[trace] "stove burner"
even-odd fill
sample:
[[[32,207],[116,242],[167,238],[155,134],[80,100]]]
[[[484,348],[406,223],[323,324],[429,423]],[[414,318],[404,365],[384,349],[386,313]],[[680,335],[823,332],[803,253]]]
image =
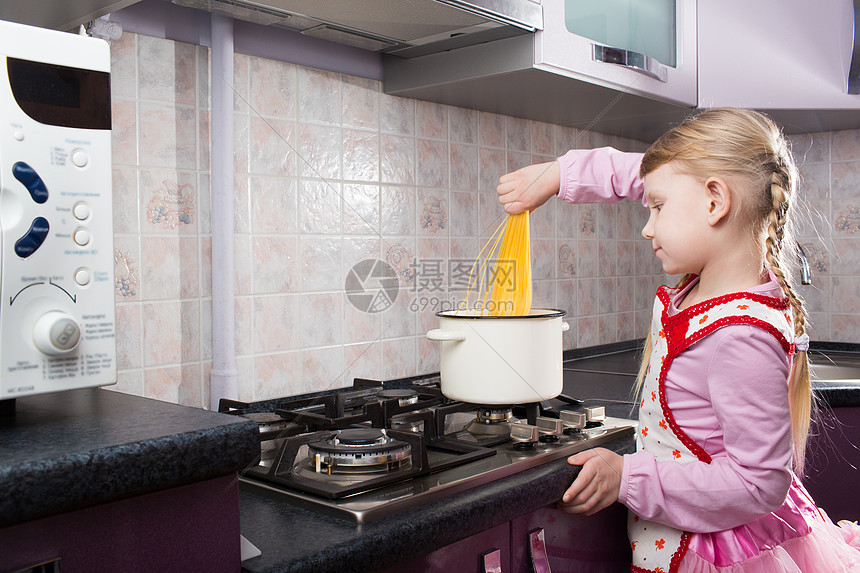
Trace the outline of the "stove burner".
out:
[[[381,400],[398,399],[398,406],[405,406],[418,403],[419,399],[419,395],[416,390],[406,389],[391,389],[389,390],[383,390],[377,393],[375,396]]]
[[[512,416],[512,408],[508,406],[495,407],[489,406],[480,406],[477,411],[477,421],[481,423],[488,424],[499,423],[508,421]]]
[[[501,406],[501,407],[482,406],[477,409],[476,418],[469,423],[465,428],[468,433],[474,436],[506,436],[510,434],[510,425],[509,421],[512,417],[512,411],[510,407]]]
[[[389,437],[384,430],[375,428],[353,428],[340,430],[325,440],[308,444],[308,457],[314,466],[317,473],[344,474],[386,472],[411,466],[411,447],[408,443]]]

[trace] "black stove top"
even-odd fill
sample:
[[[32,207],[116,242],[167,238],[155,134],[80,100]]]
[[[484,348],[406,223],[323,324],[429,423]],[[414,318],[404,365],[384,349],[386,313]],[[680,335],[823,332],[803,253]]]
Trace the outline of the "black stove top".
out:
[[[240,487],[277,497],[313,509],[362,522],[460,491],[600,444],[633,431],[633,421],[604,417],[601,408],[583,408],[576,400],[563,395],[553,402],[505,406],[487,406],[451,401],[440,392],[438,375],[383,382],[356,378],[352,387],[330,392],[252,403],[222,399],[218,410],[256,420],[260,427],[261,454],[259,464],[246,469],[240,477]]]

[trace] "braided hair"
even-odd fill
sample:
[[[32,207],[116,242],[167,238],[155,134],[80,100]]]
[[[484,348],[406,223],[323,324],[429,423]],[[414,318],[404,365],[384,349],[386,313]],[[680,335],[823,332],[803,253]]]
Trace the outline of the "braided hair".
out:
[[[746,191],[733,196],[733,208],[728,217],[739,217],[763,251],[766,264],[776,277],[792,308],[796,339],[806,332],[807,312],[792,282],[798,247],[792,235],[792,211],[798,180],[797,168],[786,139],[778,127],[763,114],[750,110],[730,108],[714,108],[700,113],[667,132],[648,149],[642,159],[640,173],[642,177],[671,161],[682,172],[695,177],[703,173],[716,173],[738,184],[738,188]],[[811,390],[807,352],[802,350],[795,354],[790,372],[788,392],[792,427],[794,468],[797,473],[802,473],[807,439],[814,407]],[[643,381],[651,346],[649,334],[637,382],[639,387]],[[685,284],[691,276],[684,275],[678,284]]]

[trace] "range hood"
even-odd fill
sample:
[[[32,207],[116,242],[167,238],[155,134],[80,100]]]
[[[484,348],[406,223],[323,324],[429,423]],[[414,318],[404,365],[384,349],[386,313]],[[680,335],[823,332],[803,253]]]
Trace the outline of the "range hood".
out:
[[[542,30],[543,19],[541,5],[531,0],[342,0],[335,2],[321,2],[317,0],[169,0],[175,5],[224,14],[236,19],[297,31],[305,35],[370,50],[395,54],[402,57],[412,57]]]

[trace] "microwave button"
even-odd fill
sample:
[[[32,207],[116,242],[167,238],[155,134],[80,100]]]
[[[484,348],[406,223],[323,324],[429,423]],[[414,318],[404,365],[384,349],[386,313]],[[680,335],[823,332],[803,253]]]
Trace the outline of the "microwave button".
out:
[[[13,176],[27,188],[32,198],[36,203],[41,204],[46,202],[49,194],[45,183],[35,170],[25,162],[16,162],[12,168]]]
[[[89,206],[85,203],[78,203],[74,205],[73,210],[74,217],[79,220],[84,220],[88,218],[90,214]]]
[[[91,276],[89,270],[85,268],[81,268],[76,271],[74,275],[74,279],[77,284],[81,286],[86,286],[91,281]]]
[[[91,238],[91,234],[87,229],[83,228],[79,228],[75,230],[73,237],[76,244],[80,246],[84,246],[90,243]]]
[[[16,241],[14,248],[16,254],[22,258],[26,258],[33,254],[44,242],[48,234],[50,227],[47,220],[42,217],[37,217],[32,223],[30,229],[21,238]]]
[[[74,165],[80,168],[82,168],[86,166],[88,162],[88,157],[85,151],[81,150],[76,150],[72,152],[71,158]]]

